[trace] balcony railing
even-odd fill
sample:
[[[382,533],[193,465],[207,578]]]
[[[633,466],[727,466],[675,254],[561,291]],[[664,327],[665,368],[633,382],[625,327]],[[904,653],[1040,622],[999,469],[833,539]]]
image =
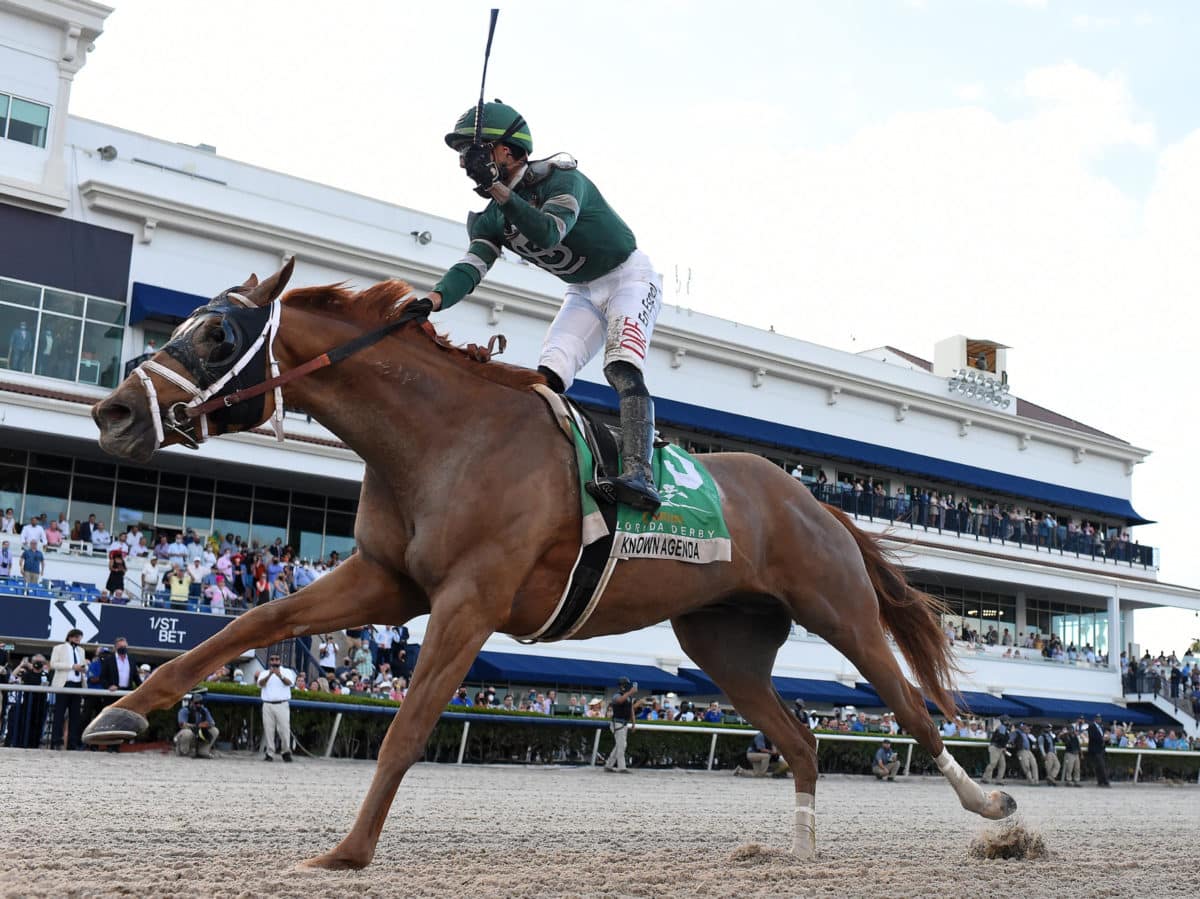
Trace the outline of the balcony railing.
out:
[[[835,484],[814,483],[805,483],[817,499],[843,510],[857,519],[885,522],[893,526],[957,536],[962,539],[1023,548],[1102,563],[1149,569],[1156,567],[1155,548],[1111,537],[1103,541],[1079,531],[1070,531],[1066,525],[1042,526],[1036,520],[1030,528],[1023,518],[995,517],[988,511],[975,512],[946,509],[905,496],[889,496],[863,491],[846,490]]]

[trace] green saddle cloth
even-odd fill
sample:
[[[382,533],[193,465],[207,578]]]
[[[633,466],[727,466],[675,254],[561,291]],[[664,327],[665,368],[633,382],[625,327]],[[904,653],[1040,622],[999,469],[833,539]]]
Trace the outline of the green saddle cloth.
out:
[[[667,559],[698,564],[731,560],[731,542],[721,508],[718,490],[708,470],[680,447],[669,444],[654,449],[651,464],[655,483],[663,503],[654,515],[618,503],[617,530],[613,555],[619,559],[646,558]],[[607,535],[608,529],[596,501],[583,486],[595,477],[594,457],[577,424],[573,423],[574,442],[578,463],[583,520],[583,542],[585,546]]]

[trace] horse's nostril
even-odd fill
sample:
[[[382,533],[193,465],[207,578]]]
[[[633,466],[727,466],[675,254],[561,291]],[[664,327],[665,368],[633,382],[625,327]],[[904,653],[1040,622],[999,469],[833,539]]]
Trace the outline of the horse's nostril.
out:
[[[97,407],[97,419],[104,426],[115,426],[127,421],[132,417],[133,413],[131,408],[125,404],[117,401],[110,400]]]

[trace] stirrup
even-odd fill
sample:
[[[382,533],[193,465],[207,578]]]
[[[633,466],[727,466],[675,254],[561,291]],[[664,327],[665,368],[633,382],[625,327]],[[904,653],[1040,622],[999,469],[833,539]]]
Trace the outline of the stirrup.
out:
[[[642,478],[622,476],[598,478],[587,483],[585,487],[590,495],[598,501],[611,504],[624,504],[636,510],[653,513],[657,511],[662,502],[656,490]]]

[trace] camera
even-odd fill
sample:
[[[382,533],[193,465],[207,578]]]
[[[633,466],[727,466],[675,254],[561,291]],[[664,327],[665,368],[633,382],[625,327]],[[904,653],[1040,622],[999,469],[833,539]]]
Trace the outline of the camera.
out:
[[[31,667],[35,670],[41,670],[44,664],[40,661],[33,661]]]

